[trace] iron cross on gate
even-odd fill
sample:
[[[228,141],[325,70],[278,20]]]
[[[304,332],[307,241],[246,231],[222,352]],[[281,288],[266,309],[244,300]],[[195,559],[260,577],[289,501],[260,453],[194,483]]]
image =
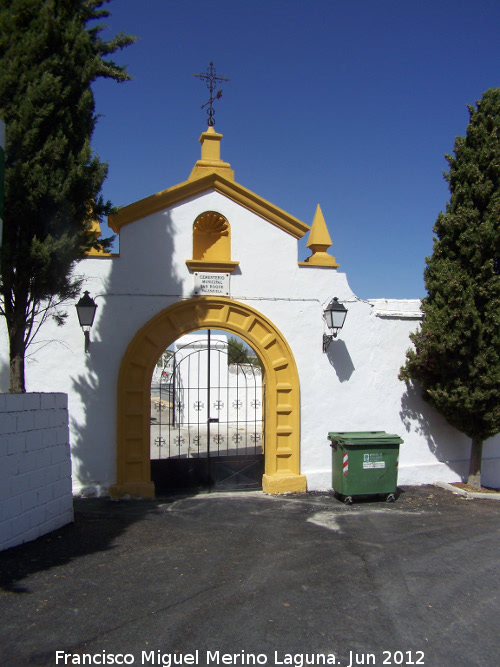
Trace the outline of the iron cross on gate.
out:
[[[200,108],[203,109],[208,105],[209,107],[207,111],[208,117],[208,125],[213,127],[215,123],[214,116],[213,102],[222,97],[222,89],[218,90],[214,97],[214,91],[216,86],[216,82],[228,82],[229,79],[217,76],[212,60],[207,69],[206,73],[198,74],[193,75],[203,81],[207,81],[207,86],[210,92],[210,99]]]

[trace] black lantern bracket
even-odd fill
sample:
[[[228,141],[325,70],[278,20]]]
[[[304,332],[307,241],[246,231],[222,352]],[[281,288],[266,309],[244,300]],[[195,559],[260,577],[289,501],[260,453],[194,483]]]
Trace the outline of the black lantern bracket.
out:
[[[90,296],[89,292],[85,291],[83,296],[80,299],[76,305],[77,313],[80,325],[84,333],[85,341],[85,353],[89,353],[90,345],[90,330],[93,324],[97,307],[96,303]]]
[[[343,327],[347,313],[348,312],[344,304],[338,301],[338,297],[334,297],[330,302],[324,311],[323,317],[328,328],[333,333],[329,334],[323,334],[323,352],[326,353],[330,344],[334,338],[337,338],[338,331]]]

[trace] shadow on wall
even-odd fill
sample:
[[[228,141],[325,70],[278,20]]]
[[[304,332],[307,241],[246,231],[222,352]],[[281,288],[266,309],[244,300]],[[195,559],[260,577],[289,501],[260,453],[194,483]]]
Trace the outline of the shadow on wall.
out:
[[[8,350],[6,350],[7,357],[6,355],[5,363],[0,360],[0,393],[4,393],[8,392],[9,387],[10,383],[10,376],[8,356]],[[8,338],[6,334],[6,340],[8,346]]]
[[[100,307],[99,319],[91,331],[90,353],[86,357],[86,371],[73,379],[71,388],[79,397],[85,408],[84,424],[77,424],[72,420],[72,453],[74,476],[76,468],[82,495],[89,495],[107,493],[107,486],[115,482],[116,464],[117,383],[122,357],[128,345],[138,330],[156,314],[182,298],[182,283],[175,273],[172,261],[173,247],[172,220],[167,213],[163,217],[163,239],[143,243],[132,248],[129,244],[121,243],[122,253],[120,257],[111,260],[112,267],[101,297],[96,301]],[[136,322],[125,341],[116,336],[118,331],[130,329],[130,321]],[[103,479],[104,471],[108,471],[108,479]],[[147,222],[143,234],[147,238]],[[186,234],[191,234],[191,229],[186,229]],[[137,308],[141,314],[138,319]]]
[[[341,383],[348,381],[351,377],[355,369],[347,347],[344,341],[340,339],[333,339],[327,350],[327,355],[329,362],[334,369]]]
[[[406,390],[401,399],[400,418],[408,434],[413,430],[424,437],[430,450],[440,462],[446,463],[449,468],[459,476],[464,476],[464,462],[468,461],[470,452],[470,442],[466,436],[455,429],[433,408],[422,397],[422,391],[418,383],[412,383],[411,387],[406,386]]]

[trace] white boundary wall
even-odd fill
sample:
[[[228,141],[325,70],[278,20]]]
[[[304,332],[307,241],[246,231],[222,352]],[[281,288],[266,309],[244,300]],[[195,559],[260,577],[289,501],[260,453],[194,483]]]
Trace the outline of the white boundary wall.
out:
[[[32,394],[0,394],[0,550],[6,549],[30,541],[73,521],[73,509],[67,399],[67,395],[60,393],[36,393]]]
[[[84,354],[84,340],[73,303],[66,304],[69,316],[63,328],[47,321],[27,358],[26,379],[28,391],[62,391],[68,394],[71,434],[73,493],[104,495],[116,480],[116,430],[118,377],[122,358],[133,337],[151,318],[181,300],[195,298],[195,278],[186,265],[193,252],[192,223],[203,211],[216,211],[225,216],[231,225],[231,258],[241,262],[230,278],[230,298],[254,309],[271,320],[289,344],[297,366],[300,381],[301,423],[300,433],[301,473],[306,475],[308,490],[331,490],[331,451],[327,437],[329,431],[362,431],[381,430],[399,435],[405,440],[400,450],[399,477],[400,485],[459,481],[466,475],[471,441],[447,424],[441,416],[422,400],[420,390],[407,389],[397,376],[411,342],[408,335],[420,326],[419,300],[360,299],[351,291],[345,274],[331,268],[298,265],[298,249],[296,239],[218,192],[208,191],[123,227],[120,234],[120,256],[108,259],[90,258],[79,263],[76,270],[99,307],[91,333],[90,354]],[[322,337],[325,329],[322,314],[329,301],[336,296],[348,309],[345,325],[325,355],[322,351]],[[483,462],[483,484],[500,486],[500,435],[485,443]],[[8,341],[4,325],[0,320],[0,391],[8,387]]]

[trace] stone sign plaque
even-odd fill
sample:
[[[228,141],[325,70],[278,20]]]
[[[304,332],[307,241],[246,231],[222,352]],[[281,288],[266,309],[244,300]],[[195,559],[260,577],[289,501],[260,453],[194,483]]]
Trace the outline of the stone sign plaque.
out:
[[[203,296],[204,295],[216,295],[229,296],[230,273],[200,272],[194,272],[194,291],[195,295]]]

